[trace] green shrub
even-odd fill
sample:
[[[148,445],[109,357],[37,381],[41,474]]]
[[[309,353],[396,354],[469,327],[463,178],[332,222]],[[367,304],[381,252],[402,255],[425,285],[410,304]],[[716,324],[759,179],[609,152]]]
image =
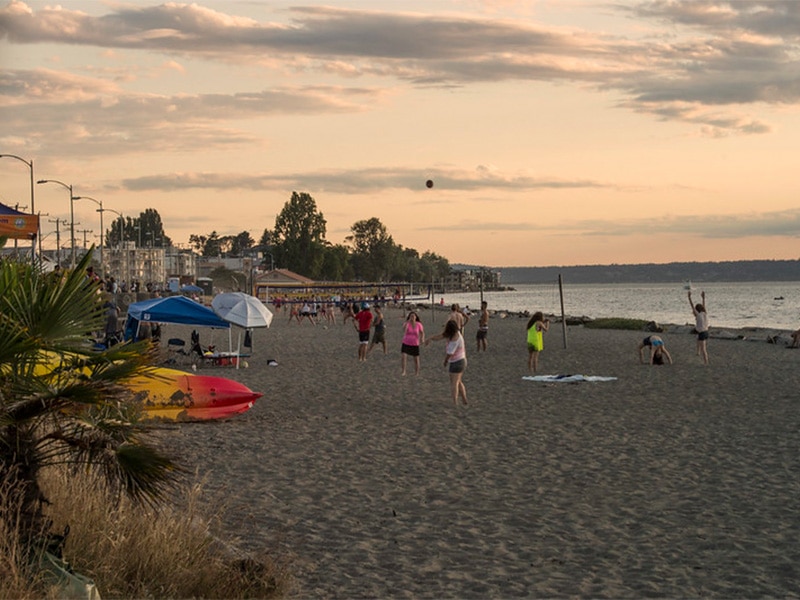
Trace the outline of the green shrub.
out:
[[[591,329],[605,329],[628,330],[635,330],[639,331],[643,330],[651,322],[641,319],[619,318],[599,318],[585,323],[584,327]]]

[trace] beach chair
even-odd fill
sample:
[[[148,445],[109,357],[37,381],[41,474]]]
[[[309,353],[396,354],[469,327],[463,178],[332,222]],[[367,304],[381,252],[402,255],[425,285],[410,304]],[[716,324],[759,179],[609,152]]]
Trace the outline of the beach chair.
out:
[[[179,338],[170,338],[167,345],[168,355],[167,364],[184,364],[189,362],[189,353],[185,349],[186,344],[184,340]]]

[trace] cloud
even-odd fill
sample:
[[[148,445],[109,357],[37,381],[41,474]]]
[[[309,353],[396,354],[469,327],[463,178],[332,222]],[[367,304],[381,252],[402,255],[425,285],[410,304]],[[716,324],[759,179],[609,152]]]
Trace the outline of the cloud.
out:
[[[173,173],[125,179],[120,183],[123,188],[133,191],[175,191],[202,188],[268,190],[305,190],[316,193],[366,194],[395,189],[404,189],[428,194],[424,202],[432,202],[439,192],[454,192],[490,189],[494,190],[531,191],[549,189],[567,189],[617,187],[606,183],[582,179],[566,180],[534,177],[524,174],[506,174],[495,171],[489,173],[480,167],[473,171],[452,168],[418,169],[403,167],[391,167],[332,170],[324,170],[276,175],[263,175],[243,173]],[[432,178],[435,182],[434,190],[427,190],[424,182]]]
[[[587,235],[622,236],[648,234],[652,235],[675,234],[682,234],[709,239],[731,239],[749,237],[800,237],[800,209],[783,211],[727,215],[693,215],[667,216],[657,219],[642,219],[615,221],[579,221],[572,224],[571,228],[584,231]]]
[[[22,109],[27,105],[46,103],[56,101],[62,105],[95,99],[99,97],[116,95],[123,92],[117,85],[104,79],[83,76],[47,69],[38,69],[29,71],[5,69],[0,71],[0,109],[11,108],[13,112]]]
[[[784,37],[797,39],[800,34],[800,5],[794,0],[736,0],[732,1],[692,0],[651,0],[625,9],[643,17],[661,19],[675,24],[692,26],[722,34],[735,30],[745,31],[760,35]]]
[[[784,211],[729,215],[693,215],[665,216],[661,218],[632,219],[608,221],[602,220],[575,220],[548,223],[519,221],[511,222],[465,219],[444,225],[430,225],[421,229],[432,231],[454,231],[487,233],[492,232],[530,231],[558,235],[579,235],[616,238],[650,236],[654,239],[664,236],[679,235],[709,239],[738,239],[750,237],[800,238],[800,209]]]
[[[384,92],[376,89],[334,86],[283,87],[253,92],[165,95],[122,92],[117,85],[103,79],[69,74],[45,69],[26,71],[8,70],[0,72],[0,116],[6,136],[17,136],[42,149],[42,153],[105,156],[132,152],[224,147],[264,143],[258,136],[226,125],[233,121],[287,115],[348,113],[363,111],[383,98]]]
[[[663,26],[654,33],[632,37],[486,17],[321,7],[292,8],[288,22],[261,22],[216,11],[194,4],[169,3],[156,6],[119,6],[99,17],[63,8],[46,8],[35,12],[18,0],[13,0],[0,11],[0,35],[15,43],[63,43],[144,50],[228,62],[256,63],[266,68],[313,70],[350,77],[366,76],[388,78],[419,85],[463,86],[473,83],[515,80],[571,83],[621,95],[618,106],[665,120],[685,121],[712,135],[767,133],[771,126],[747,114],[754,104],[796,105],[800,99],[800,64],[797,60],[800,25],[800,4],[793,0],[764,2],[727,2],[658,0],[614,7],[619,12]],[[672,33],[664,37],[664,23]]]

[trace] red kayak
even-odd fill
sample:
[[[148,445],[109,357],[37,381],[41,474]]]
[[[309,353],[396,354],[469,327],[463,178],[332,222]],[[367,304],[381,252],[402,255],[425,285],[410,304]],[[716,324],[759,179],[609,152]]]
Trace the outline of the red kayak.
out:
[[[238,382],[226,378],[192,374],[170,368],[155,368],[151,377],[138,376],[123,384],[133,391],[137,400],[141,402],[147,418],[177,421],[190,421],[224,419],[247,411],[254,405],[255,401],[263,395]]]

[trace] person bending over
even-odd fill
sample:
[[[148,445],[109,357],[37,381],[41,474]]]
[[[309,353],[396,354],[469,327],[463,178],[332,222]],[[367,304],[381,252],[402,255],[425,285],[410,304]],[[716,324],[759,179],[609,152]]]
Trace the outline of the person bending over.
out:
[[[660,336],[654,335],[649,335],[640,342],[638,349],[639,353],[640,363],[645,364],[644,353],[645,348],[649,348],[649,364],[654,365],[663,365],[665,358],[670,365],[672,364],[672,358],[666,348],[663,340]]]

